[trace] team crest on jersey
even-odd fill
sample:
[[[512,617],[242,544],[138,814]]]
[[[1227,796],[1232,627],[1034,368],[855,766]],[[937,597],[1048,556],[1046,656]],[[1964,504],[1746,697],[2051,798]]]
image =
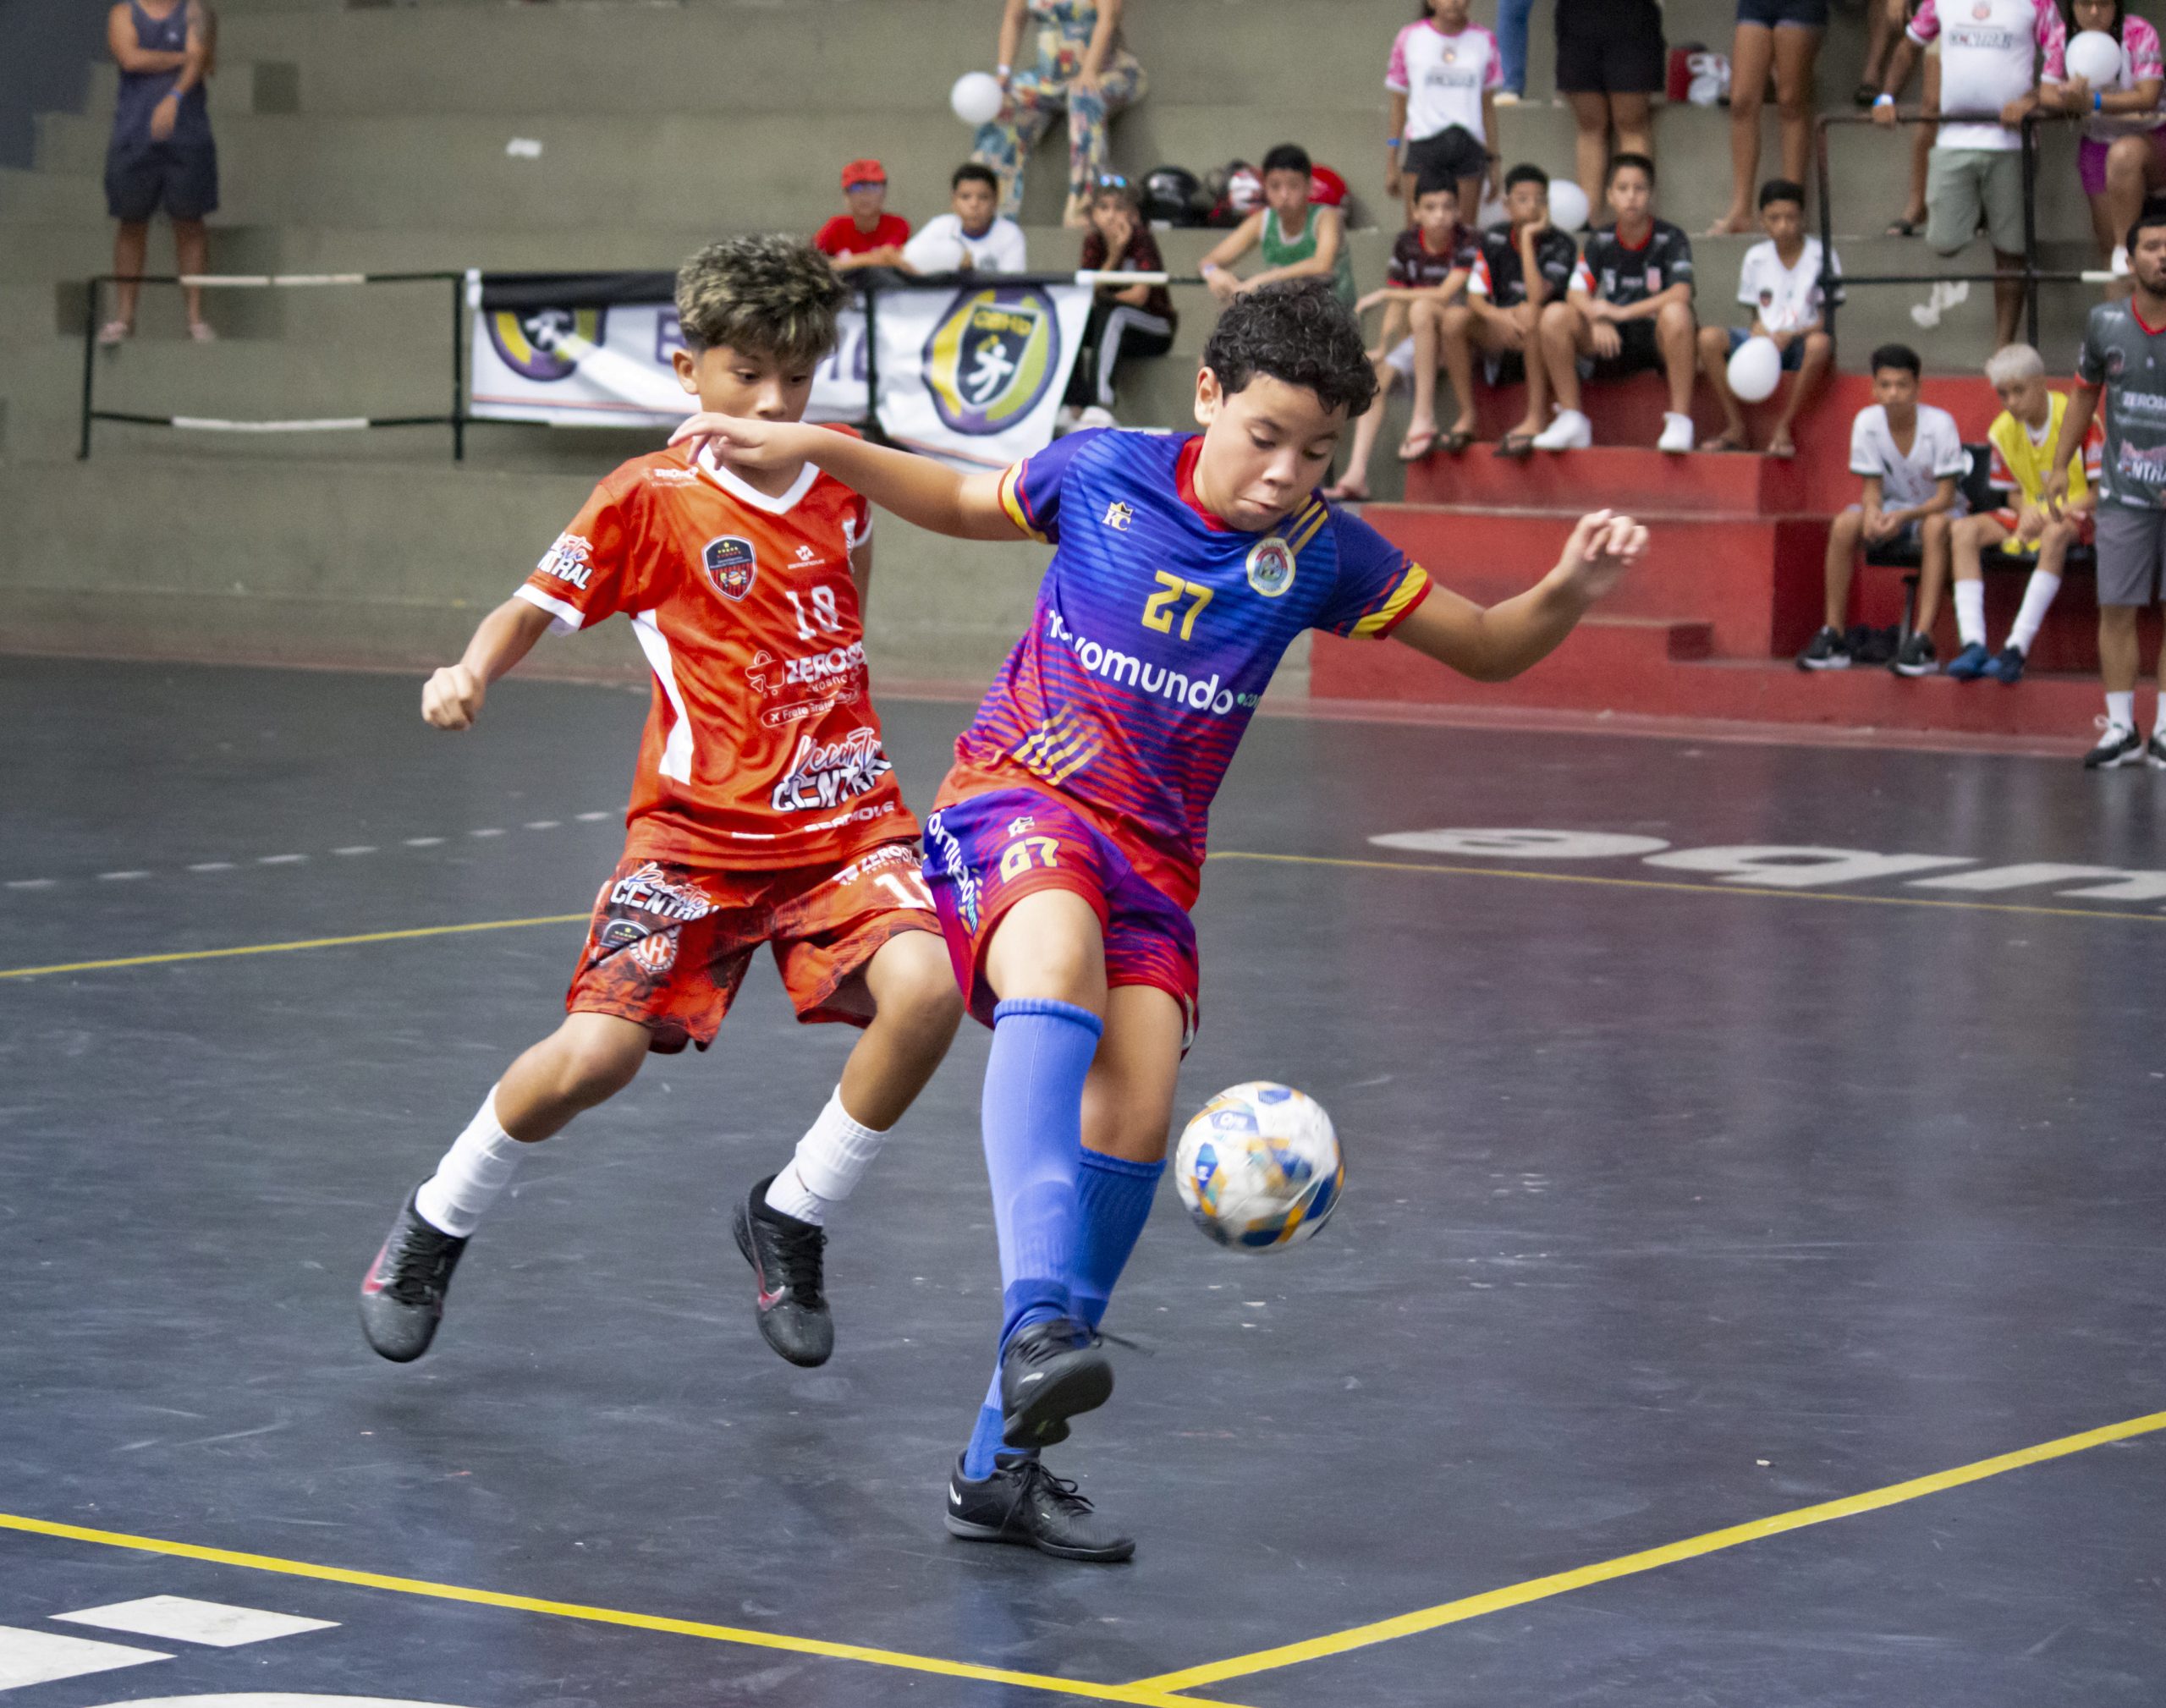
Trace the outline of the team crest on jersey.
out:
[[[750,591],[756,578],[756,557],[752,543],[739,536],[722,536],[708,542],[703,550],[703,568],[717,591],[733,601],[741,601]]]
[[[1131,507],[1125,503],[1115,501],[1110,503],[1102,520],[1103,525],[1115,531],[1127,532],[1132,525],[1134,515]]]
[[[512,370],[529,380],[547,384],[570,378],[586,349],[603,343],[607,323],[607,308],[598,306],[584,308],[550,307],[525,310],[498,310],[488,316],[486,324],[495,354]]]
[[[974,437],[999,434],[1020,424],[1042,403],[1061,367],[1062,340],[1058,313],[1051,295],[1036,286],[1009,286],[960,291],[924,345],[922,360],[926,387],[940,420],[952,431]]]
[[[1246,560],[1246,576],[1252,589],[1264,597],[1275,599],[1284,595],[1294,583],[1295,574],[1295,552],[1285,540],[1274,535],[1263,539],[1251,549]]]

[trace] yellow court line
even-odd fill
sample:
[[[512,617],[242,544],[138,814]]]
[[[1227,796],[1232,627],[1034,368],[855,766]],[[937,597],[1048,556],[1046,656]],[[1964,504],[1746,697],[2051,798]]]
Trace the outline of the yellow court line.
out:
[[[2067,908],[1907,897],[1893,897],[1776,887],[1624,878],[1580,873],[1234,851],[1212,853],[1211,862],[1234,860],[1441,875],[1504,878],[1572,885],[1701,894],[1748,896],[1793,900],[2052,917],[2111,919],[2166,924],[2166,914],[2141,913],[2125,909]]]
[[[1753,1521],[1678,1542],[1535,1579],[1341,1632],[1136,1681],[1138,1689],[1177,1691],[1284,1667],[1409,1636],[1832,1520],[1875,1511],[2046,1461],[2166,1429],[2166,1412],[2158,1412],[1866,1492]]]
[[[0,969],[0,979],[13,979],[208,959],[226,958],[426,937],[586,921],[591,914],[581,913],[389,931],[332,937]]]
[[[0,1513],[0,1529],[399,1593],[829,1658],[1144,1708],[1239,1708],[1187,1695],[1177,1697],[1148,1684],[1101,1684],[885,1650],[432,1582],[74,1525],[14,1514]]]

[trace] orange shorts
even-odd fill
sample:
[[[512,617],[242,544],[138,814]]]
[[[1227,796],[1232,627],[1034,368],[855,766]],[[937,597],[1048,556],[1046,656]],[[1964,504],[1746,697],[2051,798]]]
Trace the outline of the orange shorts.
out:
[[[568,1012],[611,1014],[649,1027],[655,1052],[668,1053],[711,1045],[758,947],[767,943],[800,1021],[867,1024],[873,1008],[858,975],[882,945],[905,931],[941,932],[940,925],[920,873],[918,846],[906,840],[881,843],[839,869],[831,865],[778,870],[719,870],[626,856],[602,887],[566,1002]]]
[[[2020,513],[2017,509],[2004,507],[1990,513],[1993,519],[2003,527],[2012,540],[2020,524]],[[2095,544],[2095,517],[2087,513],[2082,518],[2076,544],[2087,546]],[[2004,545],[1995,549],[2005,552],[2007,546]]]

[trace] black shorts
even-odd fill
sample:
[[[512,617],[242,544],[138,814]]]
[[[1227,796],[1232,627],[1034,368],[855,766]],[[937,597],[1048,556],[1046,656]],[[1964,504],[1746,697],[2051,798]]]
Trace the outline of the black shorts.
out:
[[[1401,168],[1405,176],[1417,185],[1427,177],[1441,176],[1454,181],[1486,176],[1489,166],[1483,144],[1462,126],[1453,125],[1432,135],[1407,143]],[[1471,212],[1465,223],[1473,224]]]
[[[1664,365],[1654,318],[1645,318],[1619,323],[1615,327],[1621,338],[1621,349],[1616,357],[1582,359],[1582,375],[1598,380],[1613,380],[1644,371],[1662,370]]]
[[[146,222],[161,209],[173,220],[201,220],[219,206],[216,145],[207,141],[194,144],[155,143],[113,146],[108,152],[104,179],[109,216],[124,222]]]
[[[1663,34],[1662,12],[1654,0],[1556,0],[1556,87],[1561,93],[1662,93],[1667,86],[1667,52]]]
[[[1740,25],[1754,25],[1772,28],[1784,25],[1825,29],[1829,23],[1829,0],[1739,0],[1736,22]]]

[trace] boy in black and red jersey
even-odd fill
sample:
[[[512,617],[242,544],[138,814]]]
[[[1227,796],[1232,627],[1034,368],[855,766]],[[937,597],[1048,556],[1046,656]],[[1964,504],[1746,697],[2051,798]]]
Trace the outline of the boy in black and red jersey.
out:
[[[522,1152],[629,1084],[649,1052],[708,1047],[757,949],[769,947],[800,1019],[863,1027],[835,1093],[779,1173],[757,1182],[734,1207],[734,1238],[756,1274],[760,1330],[781,1355],[800,1365],[824,1363],[833,1340],[822,1280],[826,1211],[848,1195],[946,1053],[962,1009],[919,862],[918,824],[902,801],[869,695],[860,613],[871,555],[867,501],[812,464],[739,470],[725,458],[671,448],[629,461],[606,478],[517,593],[481,623],[459,663],[436,671],[422,691],[422,715],[440,729],[470,728],[492,683],[518,663],[547,630],[578,631],[622,612],[630,621],[654,677],[620,863],[602,887],[558,1030],[512,1063],[433,1173],[408,1199],[361,1287],[362,1325],[374,1350],[397,1362],[420,1357],[433,1338],[453,1270],[482,1215],[509,1183]],[[686,347],[673,357],[680,383],[703,407],[793,423],[804,415],[817,360],[832,347],[844,293],[827,259],[797,239],[736,238],[701,251],[680,270],[675,291]]]

